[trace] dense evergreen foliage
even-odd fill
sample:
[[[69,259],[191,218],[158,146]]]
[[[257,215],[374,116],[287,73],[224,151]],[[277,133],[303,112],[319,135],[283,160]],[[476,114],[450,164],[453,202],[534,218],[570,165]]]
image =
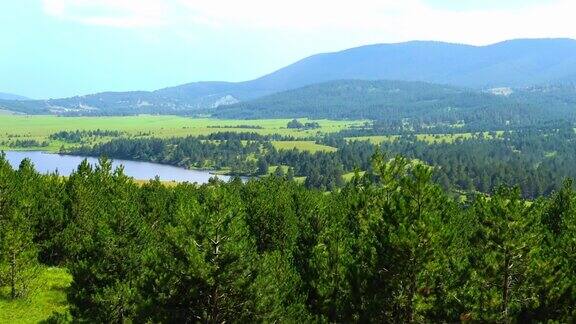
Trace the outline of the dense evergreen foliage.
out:
[[[288,122],[287,127],[289,129],[316,129],[320,128],[320,126],[318,122],[309,122],[303,123],[296,119],[291,120],[293,121]]]
[[[147,138],[124,138],[105,143],[72,150],[74,154],[149,161],[194,168],[209,168],[226,171],[231,174],[250,176],[267,174],[270,166],[287,166],[295,177],[305,177],[306,187],[330,190],[344,185],[342,175],[358,170],[365,171],[371,169],[370,158],[378,149],[422,161],[435,168],[434,178],[444,189],[456,194],[493,193],[500,185],[519,186],[523,198],[535,198],[541,195],[548,195],[560,187],[564,178],[576,178],[576,134],[571,125],[554,123],[547,126],[519,128],[503,132],[481,132],[453,141],[448,141],[445,134],[426,135],[430,140],[419,139],[415,134],[409,133],[384,141],[379,146],[366,141],[346,137],[351,131],[316,139],[319,143],[338,148],[336,152],[310,152],[295,150],[278,150],[270,143],[272,139],[287,139],[279,136],[263,136],[253,133],[216,133],[208,136],[165,139]]]
[[[533,198],[543,195],[547,195],[561,187],[563,179],[576,177],[576,155],[575,148],[576,134],[571,124],[555,123],[547,126],[520,128],[502,132],[481,132],[471,134],[467,137],[450,140],[450,135],[442,134],[428,134],[421,138],[414,134],[407,134],[396,137],[391,137],[378,146],[381,150],[423,161],[427,164],[435,167],[435,179],[444,189],[464,193],[482,192],[491,193],[501,185],[511,186],[518,185],[524,198]],[[350,146],[354,138],[344,139],[340,136],[332,136],[322,140],[322,143],[341,148]],[[360,151],[361,147],[355,147],[354,151]],[[345,131],[344,136],[350,133]]]
[[[116,137],[120,136],[124,133],[120,131],[104,130],[96,129],[98,130],[87,130],[65,131],[61,131],[51,134],[49,138],[52,140],[58,140],[69,143],[80,143],[90,138],[109,137]]]
[[[281,165],[288,166],[295,176],[307,177],[306,184],[310,187],[328,189],[333,189],[343,184],[342,176],[345,171],[351,171],[356,167],[369,167],[369,161],[370,149],[356,149],[368,145],[363,143],[359,143],[342,150],[337,154],[325,152],[310,153],[296,150],[278,150],[271,144],[270,139],[286,139],[286,137],[272,136],[263,136],[253,133],[239,133],[226,132],[212,134],[207,136],[163,139],[151,138],[143,138],[135,139],[125,138],[91,146],[86,146],[71,150],[70,153],[75,154],[100,157],[105,156],[113,158],[149,161],[184,167],[223,170],[230,174],[249,176],[266,174],[270,165]],[[347,155],[351,158],[342,163],[341,155]]]
[[[67,296],[76,321],[95,322],[428,322],[480,321],[519,322],[530,320],[569,322],[575,320],[576,286],[576,244],[576,195],[569,181],[554,195],[528,203],[520,198],[518,189],[499,188],[490,198],[480,197],[463,205],[452,199],[432,179],[432,169],[399,157],[391,160],[376,154],[372,173],[356,177],[342,189],[327,193],[311,190],[275,175],[243,184],[237,180],[226,183],[216,181],[200,186],[189,184],[166,187],[156,180],[139,186],[104,159],[95,167],[83,162],[69,178],[37,174],[26,159],[16,171],[0,155],[0,284],[14,290],[14,298],[24,295],[27,279],[41,263],[68,268],[74,279]]]
[[[72,150],[74,154],[97,156],[106,156],[115,158],[141,160],[175,165],[183,167],[215,169],[219,170],[227,168],[233,173],[247,175],[256,173],[257,167],[255,156],[274,149],[271,144],[262,137],[256,134],[217,133],[206,137],[199,138],[193,137],[162,139],[153,138],[119,139],[93,146],[85,146]]]
[[[48,141],[43,141],[41,142],[37,140],[27,139],[13,139],[5,141],[0,141],[0,145],[6,146],[12,148],[31,148],[46,147],[49,145]]]

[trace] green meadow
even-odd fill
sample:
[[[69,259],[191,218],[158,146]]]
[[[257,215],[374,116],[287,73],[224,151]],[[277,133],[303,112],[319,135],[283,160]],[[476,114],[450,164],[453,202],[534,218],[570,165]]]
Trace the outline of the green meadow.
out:
[[[471,139],[475,137],[481,137],[485,139],[498,139],[505,133],[502,131],[497,131],[495,132],[459,133],[443,134],[415,134],[417,140],[431,144],[446,143],[453,143],[459,140],[464,140]],[[347,140],[352,141],[356,140],[359,141],[368,141],[373,144],[378,144],[395,141],[400,138],[400,135],[382,135],[380,136],[370,136],[348,137]]]
[[[300,130],[287,128],[288,119],[242,120],[234,120],[172,116],[154,116],[150,115],[111,117],[69,117],[47,116],[13,115],[0,115],[0,142],[4,143],[0,148],[5,149],[10,149],[7,144],[16,140],[34,140],[40,142],[49,142],[47,147],[26,148],[52,151],[56,151],[63,145],[70,145],[60,141],[50,140],[49,136],[60,131],[93,130],[111,130],[124,132],[126,136],[158,137],[162,138],[207,135],[219,132],[252,132],[264,135],[270,135],[275,134],[303,139],[319,135],[337,132],[355,126],[361,126],[365,121],[349,121],[315,120],[321,127],[317,129]],[[294,148],[313,151],[329,151],[333,149],[317,145],[309,141],[297,141],[279,142],[274,143],[275,147],[289,149]],[[112,138],[99,138],[98,141],[106,141]],[[305,119],[299,119],[304,123],[311,120]]]
[[[220,132],[252,132],[264,135],[278,135],[291,137],[295,140],[285,141],[273,141],[273,145],[278,149],[296,149],[313,152],[333,152],[335,148],[317,144],[310,137],[338,132],[353,127],[361,126],[366,122],[361,120],[354,121],[344,120],[312,120],[319,123],[320,128],[314,129],[291,129],[286,126],[291,119],[274,119],[252,120],[201,118],[174,116],[141,115],[137,116],[93,117],[68,117],[6,114],[0,114],[0,149],[16,150],[21,149],[33,150],[58,151],[62,146],[67,147],[73,144],[50,139],[50,135],[61,131],[92,130],[110,130],[122,132],[125,137],[157,137],[162,138],[209,135]],[[451,143],[455,141],[469,139],[475,136],[494,139],[502,135],[501,131],[494,133],[485,132],[477,133],[430,134],[417,134],[416,139],[430,143]],[[349,137],[348,140],[368,141],[375,144],[397,140],[400,135],[385,135],[381,136],[371,136]],[[10,147],[9,144],[18,140],[33,140],[40,143],[47,142],[48,146],[19,148]],[[92,140],[87,144],[94,144],[111,140],[111,137],[102,137]],[[313,121],[308,119],[298,119],[303,123]]]

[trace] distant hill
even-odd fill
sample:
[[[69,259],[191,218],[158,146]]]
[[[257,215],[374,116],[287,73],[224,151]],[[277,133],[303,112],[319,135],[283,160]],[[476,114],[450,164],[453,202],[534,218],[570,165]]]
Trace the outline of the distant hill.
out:
[[[130,92],[106,93],[54,100],[17,102],[1,101],[0,106],[12,110],[35,112],[39,111],[63,114],[124,114],[147,113],[181,113],[214,108],[263,97],[275,93],[323,82],[348,79],[363,80],[388,80],[417,81],[473,88],[519,88],[537,85],[545,85],[576,81],[576,41],[569,39],[527,39],[508,41],[487,46],[475,46],[434,42],[417,41],[404,43],[370,45],[332,53],[314,55],[260,78],[250,81],[236,83],[224,82],[198,82],[147,92]]]
[[[29,100],[29,99],[23,96],[15,95],[16,94],[4,93],[0,92],[0,100]]]
[[[514,40],[483,47],[435,42],[414,42],[365,46],[334,53],[316,55],[305,59],[253,82],[286,87],[301,86],[326,81],[342,79],[354,79],[375,80],[382,79],[426,82],[478,88],[489,87],[524,87],[539,84],[552,83],[575,80],[576,72],[576,41],[569,39],[535,39],[531,40]]]
[[[400,81],[380,81],[342,80],[311,85],[228,106],[219,107],[212,115],[223,118],[304,118],[370,119],[400,123],[406,120],[419,120],[417,124],[436,123],[444,123],[451,124],[463,121],[468,125],[525,125],[546,120],[568,119],[576,120],[576,86],[556,86],[534,87],[517,90],[507,89],[479,90],[420,82]]]

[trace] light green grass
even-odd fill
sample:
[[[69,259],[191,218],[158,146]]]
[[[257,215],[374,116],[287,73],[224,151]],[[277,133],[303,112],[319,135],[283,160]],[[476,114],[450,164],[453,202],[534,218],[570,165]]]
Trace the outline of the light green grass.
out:
[[[551,152],[546,152],[545,155],[546,158],[553,158],[557,156],[558,152],[556,151],[549,151]]]
[[[321,151],[324,152],[335,152],[337,149],[333,147],[324,145],[318,144],[313,141],[272,141],[272,145],[279,150],[286,150],[297,149],[303,151],[308,151],[313,153]]]
[[[306,177],[295,177],[294,180],[295,182],[300,184],[304,184],[306,180]]]
[[[279,166],[269,166],[268,173],[270,175],[275,173],[278,168],[281,168],[284,174],[286,174],[288,172],[289,168],[288,166],[281,165]]]
[[[161,183],[163,186],[170,187],[174,187],[178,185],[180,183],[176,181],[161,181]],[[133,180],[137,185],[142,186],[146,184],[150,183],[151,180],[135,179]]]
[[[0,323],[37,323],[50,317],[54,312],[61,313],[66,313],[68,309],[66,298],[66,290],[70,285],[72,279],[69,273],[65,269],[59,268],[45,268],[41,272],[34,284],[35,289],[30,294],[27,298],[14,300],[9,299],[8,289],[4,288],[0,290]]]
[[[385,142],[391,142],[400,138],[400,135],[383,135],[381,136],[366,136],[350,137],[346,138],[346,140],[351,141],[367,141],[371,143],[372,144],[377,145],[381,144]]]
[[[315,135],[319,133],[333,133],[354,126],[362,125],[362,121],[346,121],[316,120],[320,125],[320,129],[308,130],[302,130],[288,129],[286,126],[290,119],[238,120],[231,120],[204,118],[194,118],[175,116],[153,116],[147,115],[119,117],[71,117],[3,115],[0,118],[0,137],[8,134],[23,135],[29,137],[44,137],[56,132],[64,130],[72,131],[77,130],[94,130],[98,129],[123,131],[133,135],[150,132],[152,135],[161,137],[206,135],[218,132],[255,132],[263,135],[276,134],[298,137],[305,137]],[[233,128],[242,125],[257,126],[261,129],[245,128]],[[303,118],[303,122],[309,121]]]
[[[54,133],[61,131],[90,130],[113,130],[125,132],[126,136],[150,136],[162,138],[207,135],[219,132],[252,132],[264,135],[276,134],[301,138],[336,132],[355,126],[361,126],[365,121],[349,121],[313,120],[319,123],[320,128],[311,130],[304,130],[288,129],[287,124],[291,119],[239,120],[226,120],[206,118],[197,118],[174,116],[153,116],[149,115],[118,117],[70,117],[15,115],[0,115],[0,141],[13,140],[35,140],[39,142],[49,141],[48,147],[27,148],[27,150],[36,150],[57,151],[62,145],[66,146],[70,145],[57,141],[50,141],[49,136]],[[256,126],[260,128],[235,128],[242,125]],[[97,141],[107,141],[111,138],[104,138]],[[13,149],[5,146],[0,149]],[[301,119],[303,123],[311,120]]]
[[[470,139],[476,136],[481,136],[485,139],[493,139],[500,138],[505,133],[502,131],[496,131],[494,137],[490,132],[472,133],[465,133],[443,134],[415,134],[417,140],[425,142],[430,144],[445,143],[453,143],[459,140],[465,140]],[[350,137],[346,139],[350,141],[356,140],[361,141],[368,141],[373,144],[377,145],[381,144],[385,142],[391,142],[402,137],[399,135],[385,135],[381,136],[370,136]]]
[[[501,137],[505,133],[502,131],[496,131],[494,136],[489,132],[467,133],[443,134],[420,134],[416,135],[417,139],[429,143],[453,143],[458,140],[464,140],[471,139],[475,137],[480,137],[484,139],[496,139]]]
[[[355,172],[350,172],[342,175],[343,180],[347,182],[349,182],[354,178],[355,174]],[[358,173],[360,174],[358,175],[362,176],[366,173],[365,171],[362,171]]]

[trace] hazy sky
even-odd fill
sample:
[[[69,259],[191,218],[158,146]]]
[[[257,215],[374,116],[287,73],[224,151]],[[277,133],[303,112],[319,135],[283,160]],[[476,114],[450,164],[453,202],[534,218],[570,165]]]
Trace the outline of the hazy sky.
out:
[[[219,80],[238,81],[252,79],[315,53],[339,50],[360,45],[415,40],[435,40],[482,45],[513,38],[558,37],[576,38],[575,0],[358,0],[350,1],[328,0],[23,0],[0,0],[0,91],[38,98],[62,97],[103,91],[150,90],[195,81]]]

